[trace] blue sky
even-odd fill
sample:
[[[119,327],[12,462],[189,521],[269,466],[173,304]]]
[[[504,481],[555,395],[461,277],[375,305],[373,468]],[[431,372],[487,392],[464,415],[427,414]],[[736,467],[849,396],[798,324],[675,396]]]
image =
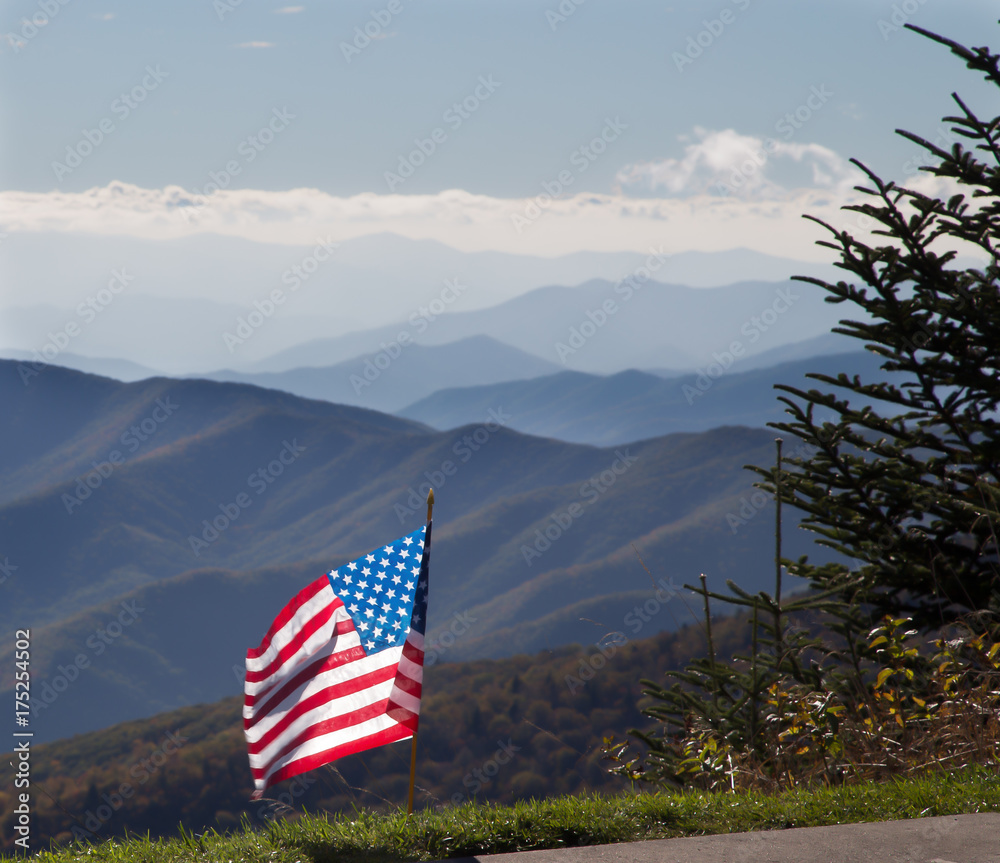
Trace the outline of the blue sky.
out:
[[[781,244],[772,240],[804,206],[834,207],[854,182],[845,159],[860,156],[887,177],[901,179],[918,150],[892,133],[897,126],[933,135],[955,89],[975,105],[996,97],[942,47],[893,25],[904,20],[973,45],[997,41],[995,6],[975,0],[860,0],[661,2],[522,0],[343,0],[292,5],[254,0],[179,0],[160,4],[73,0],[19,0],[0,4],[3,143],[0,152],[0,193],[30,193],[0,200],[0,229],[127,232],[166,237],[196,230],[240,233],[254,239],[264,228],[232,227],[265,210],[271,223],[289,223],[311,206],[343,209],[337,219],[314,215],[315,231],[303,222],[294,229],[308,235],[326,229],[352,234],[384,230],[439,239],[465,249],[491,248],[557,255],[578,248],[646,248],[656,231],[650,219],[678,221],[677,203],[719,193],[718,182],[769,136],[787,113],[809,116],[729,200],[725,218],[671,234],[678,249],[747,246],[774,253]],[[225,179],[227,189],[261,193],[217,198],[217,218],[155,227],[149,210],[176,208],[178,197],[153,193],[175,187],[199,195],[232,162],[241,172]],[[510,231],[511,219],[568,170],[559,220],[533,231]],[[110,132],[70,170],[67,155],[105,122]],[[409,176],[393,181],[420,139],[427,150],[437,129],[439,141]],[[251,152],[250,141],[277,112],[288,119],[266,146]],[[366,24],[376,38],[347,58],[344,48]],[[789,258],[813,255],[802,234],[784,246]],[[607,146],[591,160],[579,151],[603,132]],[[323,193],[306,201],[264,195],[299,189]],[[143,99],[126,112],[120,97],[137,88]],[[473,106],[457,124],[449,109],[464,100]],[[274,233],[280,242],[301,242],[290,229]],[[652,201],[641,214],[622,198]],[[104,189],[101,206],[79,194]],[[636,231],[620,229],[624,212],[635,220]],[[717,225],[735,219],[748,227],[731,231]],[[461,190],[467,197],[441,199],[447,190]]]

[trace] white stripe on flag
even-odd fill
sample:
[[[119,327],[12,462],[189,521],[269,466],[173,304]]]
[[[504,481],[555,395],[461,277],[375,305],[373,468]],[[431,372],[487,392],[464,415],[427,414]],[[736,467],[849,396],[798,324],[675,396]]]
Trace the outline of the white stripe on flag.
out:
[[[245,731],[249,743],[257,742],[300,702],[331,687],[348,685],[358,678],[397,663],[402,647],[385,649],[377,654],[323,672],[295,689]],[[327,714],[321,718],[332,718],[349,713],[362,707],[388,697],[393,685],[394,675],[383,682],[325,703],[309,713],[321,711]],[[250,707],[250,715],[245,715],[246,719],[254,719],[254,710]]]
[[[298,719],[258,753],[249,753],[250,764],[252,768],[267,767],[271,761],[301,735],[322,722],[332,719],[344,718],[349,724],[321,735],[323,739],[331,741],[328,746],[340,745],[357,738],[356,728],[366,725],[370,718],[361,719],[357,722],[349,723],[352,716],[359,716],[365,708],[387,701],[392,685],[392,680],[358,694],[362,697],[352,699],[350,710],[340,710],[335,713],[327,713],[321,707],[309,712]],[[308,741],[303,741],[293,751],[301,755],[308,754],[303,748],[308,745]],[[394,720],[386,716],[387,723],[395,724]]]
[[[393,719],[383,714],[358,724],[329,734],[320,735],[306,742],[268,765],[264,776],[265,780],[289,763],[324,752],[346,743],[357,741],[397,725]],[[258,766],[253,763],[253,756],[251,756],[251,767]]]
[[[423,667],[417,664],[404,655],[400,658],[399,670],[406,676],[418,683],[422,683],[423,677]]]
[[[417,715],[420,713],[420,699],[400,689],[395,689],[392,693],[392,701],[401,707]]]
[[[296,654],[295,659],[289,663],[281,666],[269,677],[260,681],[245,681],[244,691],[246,695],[262,696],[278,685],[291,679],[303,668],[312,663],[334,654],[360,647],[360,640],[355,630],[335,637],[331,640],[329,635],[325,642],[316,648],[313,654],[309,655]],[[259,699],[257,704],[244,710],[244,716],[249,718],[248,710],[259,709]]]
[[[247,670],[260,672],[276,659],[281,649],[288,645],[306,623],[337,600],[328,578],[327,585],[300,607],[284,626],[275,633],[268,648],[261,656],[254,658],[248,657],[246,661]],[[325,639],[321,638],[316,643],[321,644],[329,639],[329,630],[332,626],[332,620],[330,627],[325,627],[328,631]]]

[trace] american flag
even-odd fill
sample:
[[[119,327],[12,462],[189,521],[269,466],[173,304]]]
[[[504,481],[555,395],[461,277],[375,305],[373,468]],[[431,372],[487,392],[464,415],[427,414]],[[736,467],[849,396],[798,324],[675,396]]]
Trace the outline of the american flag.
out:
[[[258,648],[247,651],[244,711],[244,726],[255,789],[251,799],[259,799],[267,787],[351,754],[411,737],[417,732],[423,673],[424,643],[431,522],[426,526],[320,577],[297,594],[277,616]]]

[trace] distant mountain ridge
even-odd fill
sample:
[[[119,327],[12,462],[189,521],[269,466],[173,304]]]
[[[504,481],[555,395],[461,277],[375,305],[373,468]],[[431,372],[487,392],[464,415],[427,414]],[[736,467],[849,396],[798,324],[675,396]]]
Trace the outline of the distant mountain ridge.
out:
[[[720,288],[700,289],[640,280],[618,284],[604,280],[591,280],[576,287],[542,287],[486,310],[445,312],[433,320],[421,317],[411,324],[390,326],[342,337],[313,340],[281,352],[256,364],[256,370],[280,370],[305,366],[321,366],[372,350],[406,332],[421,345],[442,345],[482,334],[571,371],[605,374],[644,368],[693,369],[712,363],[714,354],[727,352],[736,343],[747,360],[772,349],[826,335],[839,320],[839,310],[824,301],[825,291],[805,283],[743,282]]]
[[[807,389],[817,385],[804,377],[809,373],[861,375],[866,381],[884,380],[880,359],[869,352],[858,352],[815,357],[742,373],[735,364],[726,370],[710,367],[705,374],[665,378],[631,369],[605,378],[571,371],[529,380],[439,391],[396,414],[442,430],[464,425],[490,405],[503,403],[513,416],[510,426],[523,433],[600,446],[610,446],[678,432],[701,432],[724,425],[759,427],[784,418],[784,408],[773,385],[781,383]]]
[[[837,333],[828,332],[821,335],[767,349],[753,355],[741,357],[734,371],[743,372],[777,366],[786,363],[818,357],[824,357],[834,354],[844,354],[861,351],[859,340]],[[683,371],[660,369],[645,369],[663,377],[679,377],[683,375]]]
[[[405,323],[418,308],[438,298],[447,281],[458,280],[468,288],[452,308],[465,311],[493,307],[527,291],[548,285],[576,285],[593,278],[617,281],[638,269],[650,252],[585,252],[551,258],[484,251],[467,253],[431,240],[415,240],[388,233],[350,239],[324,238],[338,243],[337,249],[238,351],[229,352],[222,337],[277,288],[287,287],[282,275],[309,255],[317,240],[309,236],[301,246],[265,243],[218,235],[203,235],[164,240],[17,231],[4,240],[4,267],[7,283],[19,289],[6,298],[0,321],[0,349],[39,349],[50,329],[63,327],[87,292],[107,280],[109,266],[127,266],[136,281],[100,314],[101,324],[87,327],[74,342],[72,352],[95,357],[118,357],[172,374],[193,374],[232,366],[241,371],[283,371],[296,366],[327,366],[374,350],[378,342],[345,355],[331,355],[279,367],[257,362],[304,341]],[[833,272],[830,266],[775,258],[745,249],[671,254],[667,248],[660,279],[696,287],[727,285],[742,279],[783,280],[796,273],[817,275]],[[24,308],[24,296],[42,307]]]
[[[246,383],[340,404],[360,406],[386,412],[394,412],[442,388],[536,378],[558,371],[558,366],[531,354],[508,346],[486,336],[472,336],[442,345],[427,346],[416,344],[404,333],[405,338],[382,341],[367,355],[320,368],[297,368],[275,373],[243,373],[227,370],[196,376],[210,380]]]
[[[64,351],[59,353],[51,362],[52,364],[125,382],[130,382],[163,375],[160,371],[125,360],[106,357],[91,357]],[[0,351],[0,359],[8,359],[34,366],[39,363],[48,364],[43,356],[34,351],[14,350]]]

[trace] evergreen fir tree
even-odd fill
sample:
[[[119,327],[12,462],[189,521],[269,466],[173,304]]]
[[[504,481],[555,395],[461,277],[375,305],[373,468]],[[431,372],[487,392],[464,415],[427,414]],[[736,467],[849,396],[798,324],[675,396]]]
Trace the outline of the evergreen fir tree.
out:
[[[811,454],[790,459],[780,477],[782,499],[806,513],[803,526],[819,535],[818,541],[856,560],[863,589],[849,598],[863,601],[874,614],[906,615],[927,630],[973,610],[1000,611],[995,511],[1000,478],[1000,305],[997,243],[1000,235],[1000,118],[981,121],[957,94],[952,94],[960,113],[945,118],[958,142],[948,151],[912,133],[896,131],[928,152],[932,162],[920,169],[947,182],[951,193],[940,198],[884,181],[856,159],[870,184],[856,188],[871,200],[847,208],[870,220],[880,244],[872,245],[816,219],[833,237],[819,244],[836,250],[851,279],[832,284],[818,279],[799,277],[828,291],[827,302],[851,304],[865,315],[845,318],[834,331],[857,339],[882,358],[888,383],[816,374],[807,376],[840,392],[779,386],[791,420],[771,425],[800,440]],[[999,88],[998,56],[985,48],[970,48],[907,24],[909,28],[947,47]],[[833,567],[815,568],[802,561],[789,568],[825,590],[844,574]],[[958,254],[985,260],[982,269],[955,267]],[[775,468],[751,468],[766,478],[761,487],[775,492]],[[817,419],[833,413],[833,422]]]
[[[801,277],[827,291],[829,303],[851,303],[863,314],[842,320],[835,331],[857,339],[882,359],[888,383],[817,374],[807,376],[836,391],[778,386],[791,419],[771,426],[800,441],[799,455],[782,460],[780,439],[775,467],[753,467],[778,502],[775,592],[751,595],[729,580],[730,596],[685,584],[704,598],[708,656],[669,674],[670,686],[643,679],[644,694],[653,700],[641,713],[659,722],[655,732],[630,731],[647,749],[633,759],[628,744],[606,739],[604,753],[621,776],[663,784],[732,787],[749,772],[763,785],[795,784],[806,774],[830,783],[881,765],[848,763],[845,746],[870,762],[880,704],[888,704],[889,728],[907,730],[899,700],[911,698],[924,720],[930,715],[924,679],[906,664],[918,664],[917,650],[906,645],[909,621],[927,630],[978,615],[979,630],[993,626],[1000,608],[997,532],[1000,528],[1000,259],[1000,118],[982,120],[954,93],[960,114],[944,118],[958,140],[949,152],[913,133],[898,131],[933,157],[923,170],[952,188],[944,199],[883,181],[862,163],[852,159],[871,185],[856,188],[870,200],[846,208],[869,220],[882,243],[875,246],[813,218],[833,236],[820,244],[837,251],[850,280],[833,283]],[[811,579],[812,593],[783,598],[780,546],[780,506],[784,501],[805,512],[802,526],[818,534],[818,541],[853,559],[859,567],[784,561],[791,573]],[[749,610],[752,641],[749,655],[718,657],[713,643],[710,598]],[[1000,88],[999,56],[907,25],[911,29],[943,45]],[[1000,645],[982,651],[983,638],[974,632],[962,644],[993,670]],[[863,717],[850,739],[839,736],[841,717]],[[983,268],[954,266],[959,253],[984,260]],[[924,661],[923,671],[946,668],[938,659]],[[889,771],[907,769],[904,759],[880,766]],[[898,678],[901,687],[887,695],[879,688]]]

